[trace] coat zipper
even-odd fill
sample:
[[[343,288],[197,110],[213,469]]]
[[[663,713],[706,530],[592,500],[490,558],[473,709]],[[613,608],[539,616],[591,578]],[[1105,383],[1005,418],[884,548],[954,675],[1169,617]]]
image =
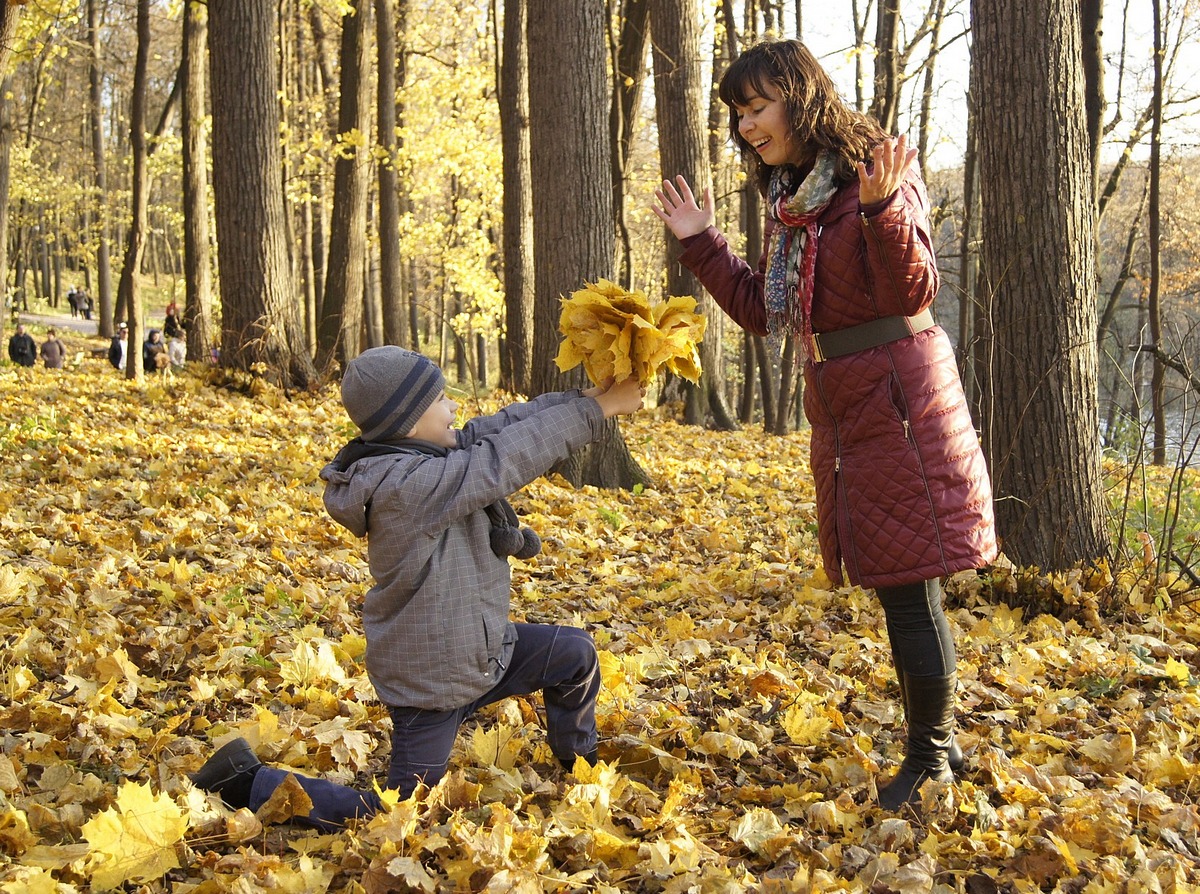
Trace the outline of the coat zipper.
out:
[[[825,392],[823,371],[818,366],[815,370],[815,377],[819,396],[833,427],[835,456],[834,463],[835,485],[835,518],[839,533],[835,538],[835,544],[841,564],[849,565],[850,561],[854,562],[855,576],[858,576],[857,555],[846,555],[842,548],[842,543],[853,545],[854,541],[841,472],[841,435],[838,421],[830,406]],[[841,536],[844,529],[845,537]]]

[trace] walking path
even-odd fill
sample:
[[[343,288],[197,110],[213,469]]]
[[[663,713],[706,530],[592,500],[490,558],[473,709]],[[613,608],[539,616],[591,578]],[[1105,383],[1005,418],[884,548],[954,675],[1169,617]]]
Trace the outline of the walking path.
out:
[[[86,336],[98,336],[98,319],[87,320],[82,318],[73,318],[67,314],[37,313],[29,313],[23,312],[19,314],[19,322],[28,324],[33,323],[45,326],[53,326],[61,330],[68,329]]]

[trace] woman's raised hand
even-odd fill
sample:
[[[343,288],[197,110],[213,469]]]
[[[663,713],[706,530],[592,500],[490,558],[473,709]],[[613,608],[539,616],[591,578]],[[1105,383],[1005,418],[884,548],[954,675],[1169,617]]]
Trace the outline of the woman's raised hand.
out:
[[[681,240],[702,232],[716,223],[713,208],[711,186],[705,187],[702,205],[698,203],[687,181],[682,175],[678,175],[673,182],[669,180],[664,181],[662,188],[654,191],[659,204],[652,204],[651,209],[667,226],[677,239]]]
[[[860,205],[870,205],[883,201],[891,196],[902,183],[918,154],[917,149],[908,149],[906,141],[906,137],[902,135],[897,139],[888,138],[873,149],[873,164],[869,174],[864,162],[858,163],[857,168],[860,186]]]

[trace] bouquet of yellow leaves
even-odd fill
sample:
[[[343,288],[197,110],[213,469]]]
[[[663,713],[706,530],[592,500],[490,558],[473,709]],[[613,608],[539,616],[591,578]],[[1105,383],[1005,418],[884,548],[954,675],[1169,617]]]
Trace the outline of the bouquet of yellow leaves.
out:
[[[661,366],[695,383],[701,374],[701,364],[697,348],[705,332],[707,319],[695,312],[696,302],[692,296],[672,297],[653,306],[642,291],[628,292],[612,282],[601,280],[575,292],[567,299],[563,299],[559,327],[563,340],[555,360],[560,371],[567,371],[582,363],[591,383],[599,384],[612,377],[617,383],[633,375],[643,387],[649,384]]]

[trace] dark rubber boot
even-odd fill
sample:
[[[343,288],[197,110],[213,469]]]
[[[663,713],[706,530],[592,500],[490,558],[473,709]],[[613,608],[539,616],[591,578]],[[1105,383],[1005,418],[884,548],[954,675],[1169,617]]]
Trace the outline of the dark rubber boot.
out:
[[[890,811],[896,811],[907,803],[919,801],[919,788],[928,778],[950,783],[955,778],[947,761],[953,736],[956,676],[919,677],[906,674],[904,686],[908,726],[907,753],[899,771],[892,781],[880,789],[878,794],[880,806]]]
[[[965,764],[965,757],[957,741],[956,737],[952,732],[950,746],[947,758],[947,762],[952,772],[956,774],[961,772]],[[905,673],[897,667],[897,679],[901,702],[906,718],[908,717],[908,707],[905,684]]]
[[[573,770],[575,763],[576,757],[574,756],[569,759],[559,758],[559,762],[565,770],[569,772]],[[587,763],[592,766],[596,765],[598,761],[598,753],[595,748],[586,755],[582,755]]]
[[[219,795],[232,808],[248,807],[251,787],[256,773],[262,766],[249,743],[244,738],[237,738],[225,744],[194,774],[189,777],[196,787]]]

